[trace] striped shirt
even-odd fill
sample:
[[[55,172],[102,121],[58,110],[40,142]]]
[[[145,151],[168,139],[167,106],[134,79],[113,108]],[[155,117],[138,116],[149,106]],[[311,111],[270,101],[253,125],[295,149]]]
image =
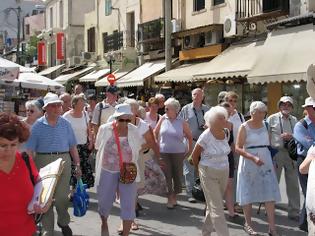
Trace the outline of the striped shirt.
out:
[[[71,125],[68,121],[61,117],[58,118],[56,126],[49,125],[47,120],[45,116],[43,116],[36,121],[31,130],[31,134],[26,144],[26,149],[36,152],[42,153],[55,152],[68,152],[72,147],[78,145]]]

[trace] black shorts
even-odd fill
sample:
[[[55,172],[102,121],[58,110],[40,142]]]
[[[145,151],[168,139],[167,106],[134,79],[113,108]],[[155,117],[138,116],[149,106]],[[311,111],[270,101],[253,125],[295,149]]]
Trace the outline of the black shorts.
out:
[[[235,168],[234,164],[235,164],[234,160],[234,156],[232,152],[231,151],[228,155],[229,169],[229,178],[234,178],[234,172]]]

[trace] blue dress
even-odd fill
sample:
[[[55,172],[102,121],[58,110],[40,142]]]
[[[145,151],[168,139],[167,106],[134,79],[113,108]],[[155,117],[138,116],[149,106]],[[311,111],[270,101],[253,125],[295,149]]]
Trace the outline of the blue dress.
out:
[[[238,170],[236,201],[242,206],[248,204],[254,203],[267,202],[272,201],[279,202],[281,199],[278,182],[269,149],[267,147],[248,149],[246,147],[265,145],[269,145],[269,137],[267,129],[263,123],[262,127],[258,129],[253,129],[249,127],[247,122],[243,124],[246,131],[246,138],[244,146],[247,152],[259,157],[264,163],[262,166],[258,166],[252,161],[245,158],[241,156],[239,161]]]

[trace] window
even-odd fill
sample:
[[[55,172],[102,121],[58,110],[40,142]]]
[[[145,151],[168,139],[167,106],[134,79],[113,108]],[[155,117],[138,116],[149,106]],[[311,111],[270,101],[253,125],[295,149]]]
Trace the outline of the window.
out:
[[[63,17],[64,13],[63,8],[63,3],[61,0],[59,3],[59,24],[60,28],[63,28]]]
[[[97,51],[95,49],[95,27],[88,29],[87,33],[88,35],[88,52],[93,52]]]
[[[25,33],[26,35],[30,35],[30,26],[31,25],[27,24],[25,26]]]
[[[111,15],[112,11],[112,0],[105,0],[105,16],[107,16]]]
[[[199,11],[205,8],[205,0],[194,0],[194,9],[192,10],[196,11]]]
[[[50,16],[49,20],[50,18],[50,23],[49,21],[50,25],[49,23],[50,28],[53,28],[53,8],[51,7],[49,11]]]
[[[225,3],[225,0],[213,0],[213,4],[214,6],[219,5]]]
[[[112,33],[114,34],[108,35],[107,33],[103,33],[103,37],[104,53],[106,53],[109,51],[114,51],[118,50],[123,47],[123,32],[118,32],[117,30]]]

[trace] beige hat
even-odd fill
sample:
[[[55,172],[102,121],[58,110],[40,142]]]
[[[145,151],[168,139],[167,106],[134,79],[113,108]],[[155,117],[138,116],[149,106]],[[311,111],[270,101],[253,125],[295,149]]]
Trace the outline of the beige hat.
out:
[[[308,67],[307,74],[307,80],[306,89],[310,97],[313,97],[311,98],[315,99],[315,65],[313,64],[312,64]]]
[[[292,106],[293,104],[293,99],[291,97],[287,96],[284,96],[280,98],[278,105],[280,105],[280,103],[284,103],[289,102]]]
[[[43,99],[44,103],[43,109],[44,108],[47,106],[47,105],[57,103],[62,103],[63,105],[63,101],[59,99],[58,95],[50,92],[48,92]]]
[[[315,107],[315,100],[311,97],[309,97],[305,99],[305,104],[301,106],[304,108],[310,106],[311,106]]]
[[[114,118],[116,118],[123,115],[128,115],[132,116],[133,114],[131,110],[131,106],[128,104],[119,104],[115,106],[115,111],[113,115],[111,116]]]

